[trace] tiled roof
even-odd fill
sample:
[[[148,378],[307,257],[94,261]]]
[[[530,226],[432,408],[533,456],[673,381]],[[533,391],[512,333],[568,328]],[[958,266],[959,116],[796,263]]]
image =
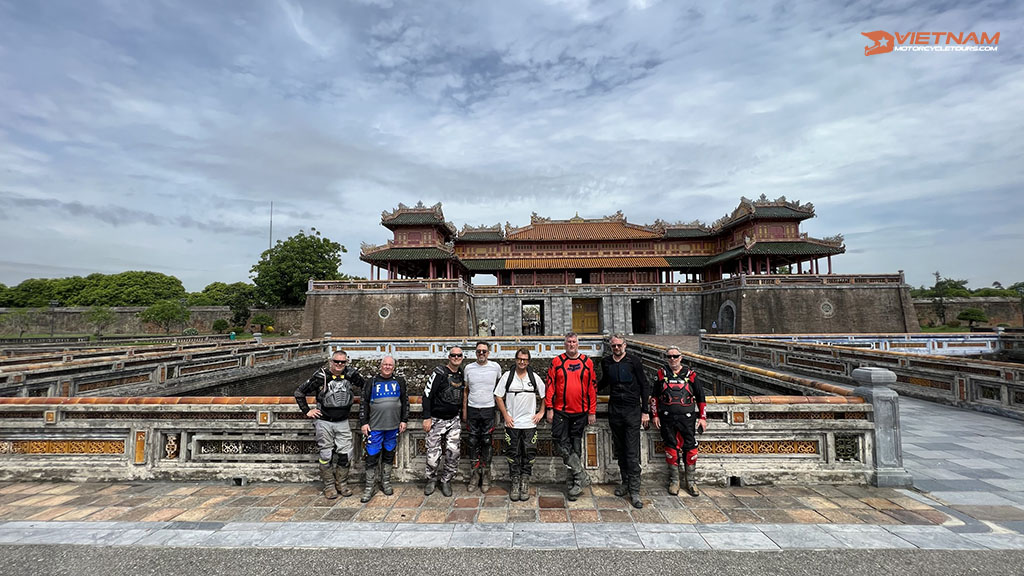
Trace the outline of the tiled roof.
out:
[[[831,255],[843,253],[845,251],[842,247],[834,246],[828,246],[811,242],[756,242],[746,253],[757,255]]]
[[[444,221],[433,212],[402,212],[389,219],[382,219],[382,225],[389,227],[396,225],[439,225],[444,226]]]
[[[529,240],[543,241],[562,240],[609,240],[632,239],[652,239],[662,237],[659,233],[619,221],[610,222],[606,221],[593,222],[581,221],[563,221],[561,222],[540,222],[532,224],[509,234],[506,239],[518,241]]]
[[[464,232],[457,237],[457,242],[499,242],[505,239],[501,233],[502,232],[488,231],[483,231],[481,232]]]
[[[361,255],[359,259],[367,262],[380,261],[415,260],[442,260],[457,259],[452,253],[436,248],[390,248],[367,254]]]
[[[744,254],[744,247],[738,247],[717,255],[709,259],[705,264],[708,265],[719,264],[717,263],[725,262]]]
[[[795,218],[801,220],[813,217],[813,214],[806,211],[799,210],[786,206],[755,206],[753,216],[763,218],[784,218],[791,219]]]
[[[505,269],[505,259],[488,259],[464,260],[466,259],[460,261],[469,271],[486,270],[501,270]]]
[[[669,268],[669,263],[663,257],[623,257],[621,258],[552,258],[530,259],[510,259],[505,261],[505,269],[589,269],[612,268]]]
[[[845,249],[841,247],[824,245],[812,242],[756,242],[748,249],[742,246],[732,249],[709,259],[705,265],[711,265],[728,261],[743,255],[773,255],[796,256],[825,256],[843,253]]]
[[[665,230],[664,238],[685,238],[708,237],[714,236],[710,231],[695,228],[687,228],[675,229],[669,228]]]
[[[683,256],[681,257],[666,257],[665,259],[671,267],[675,268],[690,267],[699,267],[705,265],[712,256]]]

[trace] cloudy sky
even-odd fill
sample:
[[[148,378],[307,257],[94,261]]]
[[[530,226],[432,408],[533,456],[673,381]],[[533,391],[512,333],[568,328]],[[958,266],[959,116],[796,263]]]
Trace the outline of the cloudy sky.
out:
[[[1024,280],[1024,9],[1020,2],[755,2],[601,1],[433,2],[390,0],[167,1],[0,0],[0,281],[10,286],[25,279],[149,269],[175,275],[193,292],[214,281],[243,281],[268,244],[270,202],[274,203],[274,240],[314,227],[348,247],[341,271],[366,276],[370,268],[357,260],[360,242],[383,243],[391,234],[379,224],[381,211],[405,204],[443,202],[446,217],[456,224],[528,223],[531,211],[553,218],[600,217],[621,209],[630,222],[715,220],[735,208],[740,197],[781,196],[815,204],[818,216],[803,225],[812,236],[846,235],[847,254],[834,259],[837,273],[890,273],[905,269],[909,283],[931,285],[935,269],[979,287]],[[864,57],[865,31],[1000,32],[997,53],[893,53]]]

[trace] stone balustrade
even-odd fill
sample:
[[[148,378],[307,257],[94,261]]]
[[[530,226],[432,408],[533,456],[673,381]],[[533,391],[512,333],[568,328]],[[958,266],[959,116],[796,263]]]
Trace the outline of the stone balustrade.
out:
[[[895,373],[895,381],[889,386],[901,394],[989,412],[1019,419],[1024,418],[1024,365],[960,357],[952,357],[809,343],[768,338],[725,336],[703,336],[700,345],[701,352],[717,358],[825,379],[845,384],[855,385],[854,369],[869,366],[885,368]]]
[[[199,344],[158,347],[82,350],[0,359],[0,396],[63,396],[132,394],[137,395],[170,395],[181,392],[176,385],[186,380],[198,386],[202,381],[243,370],[307,360],[311,363],[322,362],[327,349],[326,343],[315,341],[287,341],[261,344],[249,343],[226,343]]]
[[[315,475],[316,448],[310,423],[299,412],[292,397],[153,398],[0,398],[0,479],[45,479],[104,480],[155,479],[193,480],[212,479],[311,480]],[[800,483],[811,482],[864,484],[876,481],[874,447],[876,443],[872,404],[856,396],[709,396],[709,430],[700,438],[700,482],[726,484]],[[588,428],[584,443],[584,461],[596,481],[609,483],[619,478],[605,418],[606,399],[601,399],[598,424]],[[419,415],[419,398],[412,398],[413,413],[408,432],[400,437],[395,475],[402,481],[422,478],[425,467],[425,443]],[[564,467],[555,453],[548,425],[541,423],[535,476],[538,481],[562,481]],[[651,430],[642,434],[641,455],[645,477],[660,482],[666,474],[659,432]],[[501,427],[495,432],[495,475],[500,478],[507,475],[507,466],[500,454]],[[362,467],[357,453],[356,470]]]

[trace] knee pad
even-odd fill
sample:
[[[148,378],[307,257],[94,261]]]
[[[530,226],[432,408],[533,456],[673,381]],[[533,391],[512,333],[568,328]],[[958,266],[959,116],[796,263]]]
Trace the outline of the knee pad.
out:
[[[669,466],[677,466],[679,459],[679,455],[677,450],[672,448],[665,448],[665,455],[666,461]]]
[[[336,464],[347,469],[350,465],[349,455],[346,452],[341,454],[335,454]]]
[[[694,448],[686,452],[686,465],[695,465],[697,460],[698,454],[698,449]]]
[[[396,451],[394,450],[388,450],[384,449],[381,454],[381,459],[383,463],[393,465],[395,461]]]

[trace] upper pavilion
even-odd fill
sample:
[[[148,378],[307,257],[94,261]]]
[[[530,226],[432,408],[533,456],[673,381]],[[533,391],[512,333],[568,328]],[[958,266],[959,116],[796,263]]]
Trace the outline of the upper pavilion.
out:
[[[401,204],[395,211],[382,213],[382,224],[394,232],[394,239],[382,246],[363,245],[360,259],[375,267],[378,278],[384,270],[389,278],[463,278],[469,282],[474,274],[494,274],[501,285],[618,284],[658,284],[675,282],[677,272],[683,281],[715,281],[727,275],[779,273],[779,268],[788,267],[790,273],[810,272],[819,273],[818,261],[824,257],[832,274],[831,256],[845,252],[842,235],[822,239],[812,238],[800,231],[800,222],[815,216],[813,204],[787,201],[784,196],[770,201],[763,195],[755,201],[743,197],[735,210],[708,226],[700,222],[670,223],[660,220],[648,225],[630,223],[621,212],[592,220],[578,216],[561,221],[532,214],[529,225],[464,226],[460,232],[444,219],[440,203],[428,208],[421,203],[411,208]]]

